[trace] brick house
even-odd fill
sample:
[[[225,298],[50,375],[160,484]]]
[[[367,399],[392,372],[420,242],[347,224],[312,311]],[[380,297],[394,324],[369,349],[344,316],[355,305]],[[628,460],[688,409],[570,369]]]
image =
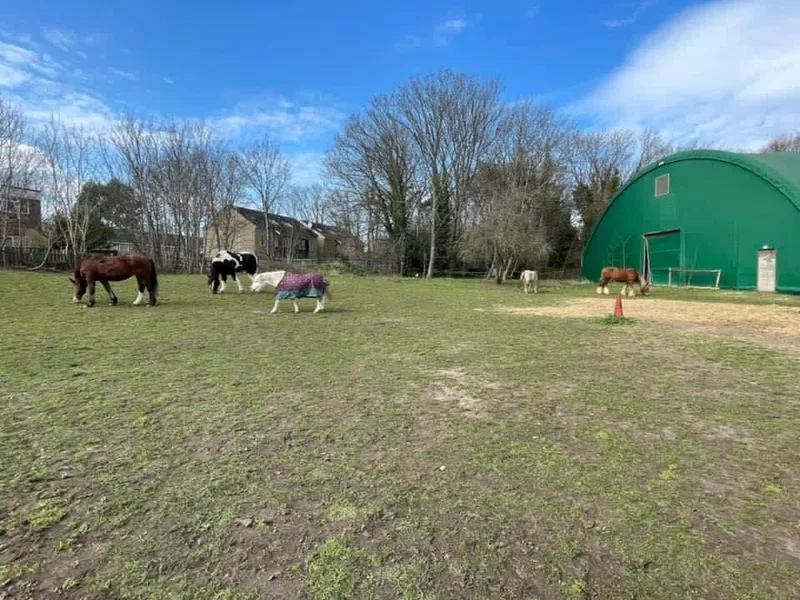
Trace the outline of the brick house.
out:
[[[44,245],[44,238],[42,232],[41,192],[30,188],[12,186],[8,187],[0,187],[0,248],[26,248]]]
[[[360,240],[343,229],[319,223],[298,220],[290,217],[270,213],[269,218],[271,233],[272,256],[278,260],[315,259],[353,259],[361,257],[362,248]],[[206,256],[211,257],[220,249],[255,251],[261,258],[266,257],[267,231],[263,212],[239,206],[230,206],[216,214],[207,227],[205,234]]]

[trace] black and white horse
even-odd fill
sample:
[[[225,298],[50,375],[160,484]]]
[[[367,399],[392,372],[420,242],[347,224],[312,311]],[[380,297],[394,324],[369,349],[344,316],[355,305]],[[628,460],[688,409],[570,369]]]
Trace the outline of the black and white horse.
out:
[[[258,270],[258,260],[255,254],[251,252],[232,252],[225,250],[220,250],[211,261],[211,268],[208,277],[208,284],[211,286],[213,294],[220,293],[224,293],[226,284],[227,277],[230,276],[237,284],[240,293],[243,293],[243,287],[236,273],[247,273],[252,281]]]

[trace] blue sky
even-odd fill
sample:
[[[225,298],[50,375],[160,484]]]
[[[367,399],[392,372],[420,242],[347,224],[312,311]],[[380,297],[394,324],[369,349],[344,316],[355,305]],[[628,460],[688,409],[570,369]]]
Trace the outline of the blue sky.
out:
[[[800,128],[800,3],[795,0],[723,0],[700,2],[688,0],[532,0],[454,3],[441,0],[395,2],[305,1],[301,3],[181,1],[95,2],[28,0],[0,5],[0,94],[20,104],[35,124],[55,112],[65,120],[97,130],[110,126],[121,109],[159,116],[203,118],[234,144],[268,131],[291,159],[298,182],[316,179],[321,155],[347,116],[363,107],[374,95],[391,90],[412,75],[421,75],[446,67],[480,77],[493,76],[502,80],[504,100],[532,98],[569,112],[588,126],[654,126],[677,141],[694,137],[744,148],[757,146],[774,134]]]

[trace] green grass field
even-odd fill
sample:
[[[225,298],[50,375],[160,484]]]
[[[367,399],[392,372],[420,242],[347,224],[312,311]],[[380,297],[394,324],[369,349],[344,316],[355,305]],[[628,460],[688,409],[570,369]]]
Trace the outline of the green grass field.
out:
[[[800,584],[800,400],[798,346],[758,343],[634,317],[618,325],[603,317],[613,310],[613,296],[597,297],[592,286],[544,284],[538,296],[480,281],[332,277],[333,297],[323,314],[312,315],[313,300],[301,301],[301,315],[283,302],[280,315],[270,315],[272,293],[211,296],[202,276],[162,276],[159,307],[133,306],[134,282],[115,285],[121,304],[110,308],[101,287],[93,310],[73,304],[66,274],[0,273],[3,318],[0,324],[0,598],[408,598],[541,598],[796,598]],[[762,311],[770,301],[800,312],[800,299],[654,288],[651,299],[625,299],[626,308],[667,299],[718,302],[721,316],[738,302]],[[597,316],[568,318],[503,313],[496,309],[557,305],[579,298],[597,302]]]

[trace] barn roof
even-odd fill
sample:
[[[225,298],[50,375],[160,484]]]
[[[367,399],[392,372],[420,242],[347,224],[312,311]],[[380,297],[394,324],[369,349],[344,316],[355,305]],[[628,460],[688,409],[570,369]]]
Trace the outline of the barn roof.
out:
[[[645,174],[664,165],[689,160],[713,160],[734,164],[755,174],[772,184],[776,189],[782,193],[800,210],[800,153],[788,152],[756,153],[739,153],[716,150],[693,150],[673,154],[644,168],[633,176],[619,191],[618,196],[622,193],[626,187]]]
[[[691,160],[712,160],[730,163],[745,169],[764,179],[790,200],[800,212],[800,153],[786,152],[762,153],[739,153],[717,150],[691,150],[689,151],[677,152],[644,167],[629,178],[609,201],[599,216],[586,241],[586,246],[589,246],[597,228],[616,200],[621,197],[632,184],[645,175],[665,165]]]

